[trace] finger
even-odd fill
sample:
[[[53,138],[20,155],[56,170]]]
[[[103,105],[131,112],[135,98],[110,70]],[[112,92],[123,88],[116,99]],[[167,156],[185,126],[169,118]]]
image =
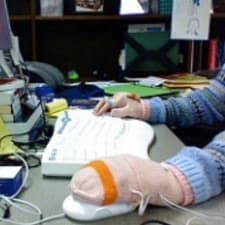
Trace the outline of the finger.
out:
[[[96,114],[97,115],[103,115],[105,113],[110,111],[110,107],[108,103],[105,103],[98,111]]]
[[[96,114],[100,111],[102,107],[104,107],[105,104],[107,104],[105,100],[106,99],[101,99],[103,100],[100,100],[97,104],[94,109],[94,113],[96,113]]]
[[[95,108],[94,113],[97,115],[103,115],[105,113],[110,111],[111,107],[111,100],[110,102],[108,97],[105,97],[105,98],[101,100],[97,106]]]

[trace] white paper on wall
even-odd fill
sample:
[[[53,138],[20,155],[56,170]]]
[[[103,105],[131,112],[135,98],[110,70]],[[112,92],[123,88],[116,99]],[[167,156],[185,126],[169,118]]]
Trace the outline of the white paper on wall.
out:
[[[207,40],[209,35],[210,17],[212,3],[211,5],[211,0],[173,0],[172,24],[171,29],[171,38],[174,39],[200,40]]]

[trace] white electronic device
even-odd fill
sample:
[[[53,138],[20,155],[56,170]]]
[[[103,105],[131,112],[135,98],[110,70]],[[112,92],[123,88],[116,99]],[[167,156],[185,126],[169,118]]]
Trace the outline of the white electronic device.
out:
[[[71,176],[86,163],[91,160],[99,158],[111,156],[119,154],[131,154],[145,159],[149,159],[148,148],[154,137],[154,132],[151,125],[142,121],[134,119],[124,119],[108,116],[110,115],[95,116],[91,110],[73,109],[62,112],[56,121],[53,135],[51,138],[44,151],[42,159],[42,174],[49,176]]]
[[[23,121],[14,123],[12,122],[5,123],[6,126],[8,130],[12,135],[13,133],[13,140],[19,142],[25,142],[34,141],[37,135],[36,131],[42,127],[44,123],[42,115],[43,114],[42,107],[40,104],[34,109],[33,109],[29,116]],[[20,133],[25,133],[23,134]]]
[[[70,195],[68,197],[67,196],[63,202],[63,203],[62,207],[65,214],[69,217],[76,220],[85,221],[91,221],[98,220],[111,217],[113,216],[125,214],[134,211],[136,207],[134,204],[122,203],[117,203],[104,206],[101,206],[92,204],[75,199]]]

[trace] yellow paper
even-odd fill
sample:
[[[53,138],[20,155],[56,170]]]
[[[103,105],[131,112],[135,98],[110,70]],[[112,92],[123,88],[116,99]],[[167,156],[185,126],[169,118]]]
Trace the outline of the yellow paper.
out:
[[[53,101],[49,103],[45,104],[45,108],[48,116],[54,117],[58,117],[59,114],[65,110],[68,109],[68,104],[66,100],[67,99],[59,98],[61,99],[56,99]]]
[[[0,118],[0,155],[5,155],[12,154],[16,152],[23,153],[23,151],[13,143],[12,138],[9,134],[9,133],[1,117]]]

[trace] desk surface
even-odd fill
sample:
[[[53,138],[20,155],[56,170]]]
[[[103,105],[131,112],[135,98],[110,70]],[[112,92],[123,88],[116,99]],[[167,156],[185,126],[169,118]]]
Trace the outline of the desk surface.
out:
[[[42,177],[40,167],[31,169],[30,174],[31,183],[29,187],[23,191],[20,198],[31,202],[41,208],[45,217],[46,217],[62,213],[62,202],[69,193],[69,187],[70,178],[62,178]],[[168,208],[149,206],[144,215],[145,216],[138,216],[137,211],[132,212],[132,213],[103,220],[92,222],[82,222],[71,220],[67,218],[64,218],[46,223],[44,224],[61,225],[83,224],[87,225],[91,224],[102,225],[138,225],[147,220],[152,219],[160,219],[174,225],[184,225],[191,215],[183,212],[179,212]],[[157,161],[161,161],[173,155],[180,150],[183,144],[165,125],[154,125],[155,139],[150,148],[150,157]],[[197,206],[192,206],[191,209],[198,210],[203,210],[204,213],[216,213],[222,215],[224,214],[225,204],[224,199],[225,193],[205,203]],[[35,220],[34,216],[29,216],[13,211],[12,214],[12,219],[18,219],[26,222]]]

